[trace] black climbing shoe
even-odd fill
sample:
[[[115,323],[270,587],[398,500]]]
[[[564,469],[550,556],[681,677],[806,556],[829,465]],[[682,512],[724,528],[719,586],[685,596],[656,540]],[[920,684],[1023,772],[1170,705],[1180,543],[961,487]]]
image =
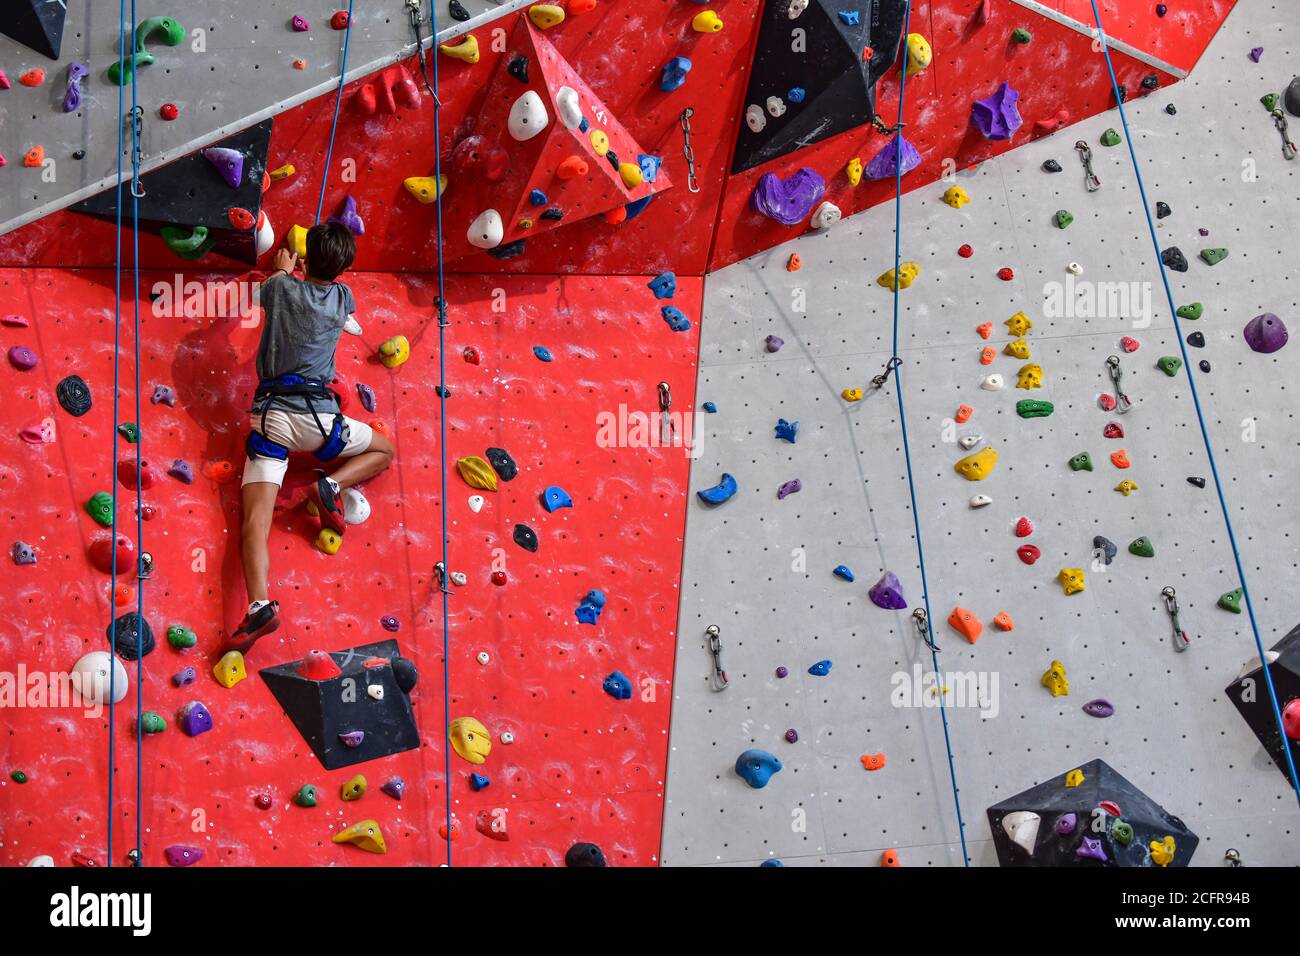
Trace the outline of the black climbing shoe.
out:
[[[331,529],[341,535],[345,532],[346,524],[342,504],[341,495],[335,491],[335,487],[323,473],[309,490],[309,498],[316,507],[323,527]]]
[[[243,654],[247,653],[259,639],[276,630],[280,623],[278,616],[278,602],[270,601],[252,614],[246,614],[240,625],[225,642],[224,651],[236,650]]]

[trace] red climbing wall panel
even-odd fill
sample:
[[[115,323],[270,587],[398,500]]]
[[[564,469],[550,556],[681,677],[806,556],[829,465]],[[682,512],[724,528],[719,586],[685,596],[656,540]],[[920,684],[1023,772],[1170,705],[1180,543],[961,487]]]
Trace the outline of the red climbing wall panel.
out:
[[[931,0],[912,4],[912,30],[929,37],[934,55],[930,68],[907,79],[904,135],[920,151],[923,163],[903,179],[906,192],[930,184],[948,172],[966,168],[1048,132],[1034,126],[1067,110],[1070,124],[1111,107],[1114,101],[1104,59],[1092,50],[1090,37],[1019,7],[996,3],[994,17],[981,27],[973,22],[980,0]],[[813,168],[827,180],[826,198],[839,206],[845,216],[893,198],[894,180],[863,181],[851,187],[844,169],[856,155],[866,164],[890,139],[864,126],[729,178],[720,215],[710,271],[752,255],[806,231],[806,222],[787,227],[750,209],[749,201],[759,177],[769,171],[784,177],[801,167]],[[971,102],[993,93],[1003,79],[1020,92],[1019,108],[1025,123],[1009,142],[987,142],[970,123]],[[1118,80],[1136,96],[1142,77],[1155,72],[1164,86],[1174,78],[1112,50]],[[889,123],[896,119],[898,104],[898,74],[896,70],[880,82],[877,110]],[[1022,46],[1010,42],[1010,31],[1023,24],[1034,34],[1033,43]]]
[[[350,530],[338,557],[316,552],[300,479],[293,471],[272,531],[273,595],[281,601],[285,625],[249,653],[250,678],[227,691],[210,674],[216,648],[243,613],[237,481],[220,485],[198,474],[206,461],[240,458],[258,329],[235,313],[156,318],[143,298],[143,454],[164,467],[179,456],[195,466],[193,486],[165,477],[145,496],[161,513],[145,525],[145,544],[160,568],[146,588],[146,609],[160,646],[145,658],[144,706],[169,720],[164,734],[144,739],[145,861],[159,866],[169,844],[200,845],[212,864],[435,865],[446,858],[437,830],[445,816],[441,601],[431,571],[439,556],[440,507],[437,336],[430,280],[364,272],[351,277],[365,334],[341,343],[338,366],[345,382],[370,384],[399,451],[395,467],[366,486],[374,516]],[[451,278],[447,360],[450,566],[469,575],[451,603],[451,716],[475,715],[496,735],[513,732],[514,745],[496,743],[483,771],[493,783],[476,795],[466,781],[471,765],[452,755],[451,795],[463,830],[452,859],[459,864],[552,865],[578,839],[600,843],[613,865],[653,864],[658,852],[688,459],[681,449],[598,447],[598,414],[657,409],[657,382],[670,382],[676,411],[692,409],[698,328],[673,334],[642,278],[459,277]],[[4,671],[65,672],[84,652],[105,647],[108,579],[86,562],[86,543],[97,529],[81,505],[110,484],[113,276],[109,271],[0,270],[0,315],[27,315],[31,328],[0,328],[6,347],[24,343],[41,357],[32,372],[4,365],[6,403],[0,414],[0,505],[8,536],[36,546],[38,564],[9,567],[0,645]],[[324,771],[256,674],[256,668],[392,636],[421,671],[413,697],[422,748],[342,770]],[[27,771],[29,783],[0,785],[0,865],[48,853],[62,866],[78,851],[105,862],[107,721],[65,708],[7,710],[0,767]],[[131,692],[117,710],[115,864],[121,864],[134,835],[134,663]],[[510,450],[521,470],[476,515],[451,461],[492,445]],[[368,816],[381,822],[390,852],[381,857],[329,841],[331,833]],[[96,406],[79,420],[58,408],[53,386],[73,372],[90,382]],[[215,717],[215,730],[191,739],[177,729],[176,711],[192,698],[204,701]],[[377,343],[398,332],[412,340],[411,361],[391,372],[372,359]],[[654,695],[617,702],[600,689],[603,677],[617,668]],[[475,812],[505,807],[509,842],[492,841],[474,830]],[[591,587],[605,591],[609,601],[597,626],[578,625],[573,609]],[[161,633],[173,622],[193,627],[200,643],[186,654],[172,650]],[[54,444],[27,445],[17,432],[50,416],[57,426]],[[679,278],[675,304],[697,319],[702,283]],[[576,505],[547,515],[537,497],[551,483],[566,488]],[[342,803],[338,787],[360,771],[372,789],[359,803]],[[541,550],[530,555],[510,539],[517,521],[537,530]],[[307,781],[319,786],[320,807],[301,809],[290,798]],[[394,773],[406,778],[407,796],[400,804],[377,790]],[[175,386],[176,408],[147,402],[155,383]],[[134,537],[133,492],[119,490],[125,531]],[[169,678],[188,664],[199,670],[196,684],[176,689]],[[171,272],[145,275],[144,289],[176,280]],[[379,627],[386,613],[402,622],[395,636]],[[488,583],[494,566],[507,570],[507,586]],[[549,347],[555,361],[539,362],[532,346]],[[480,351],[481,365],[462,360],[466,345]],[[273,795],[268,811],[253,805],[259,792]],[[129,329],[122,380],[131,381]]]
[[[747,75],[759,0],[722,0],[711,5],[726,22],[719,34],[693,32],[690,20],[701,8],[683,0],[608,0],[589,13],[573,16],[544,34],[645,150],[661,156],[674,187],[652,201],[643,214],[620,226],[595,219],[563,227],[531,244],[525,255],[503,262],[481,253],[458,260],[453,268],[466,272],[654,274],[669,268],[683,274],[702,274]],[[432,99],[424,92],[420,109],[365,117],[351,100],[373,75],[345,87],[325,216],[330,214],[348,191],[357,198],[367,227],[356,268],[377,271],[423,271],[435,268],[435,206],[422,205],[401,186],[404,178],[434,174]],[[275,117],[269,167],[293,162],[297,174],[272,186],[264,206],[280,237],[295,222],[310,226],[316,207],[335,96],[332,92]],[[113,226],[62,211],[0,238],[0,266],[112,266]],[[451,148],[477,114],[516,18],[511,16],[476,32],[482,59],[472,65],[438,54],[444,172]],[[688,56],[694,65],[684,86],[669,94],[659,91],[662,64],[677,55]],[[690,123],[700,192],[688,189],[679,116],[687,106],[696,110]],[[181,262],[155,237],[142,238],[142,261],[153,268],[177,268]],[[355,182],[342,182],[348,163],[356,169]],[[410,73],[420,83],[418,61],[406,61]],[[453,176],[446,191],[449,203],[458,188]],[[226,261],[213,256],[214,269]]]
[[[1123,41],[1175,67],[1188,71],[1193,67],[1224,19],[1234,6],[1237,0],[1196,0],[1192,2],[1167,2],[1168,11],[1165,17],[1159,17],[1156,12],[1157,3],[1144,0],[1096,0],[1106,34],[1116,40]],[[1096,27],[1092,0],[1040,0],[1044,5],[1059,11],[1089,28]]]

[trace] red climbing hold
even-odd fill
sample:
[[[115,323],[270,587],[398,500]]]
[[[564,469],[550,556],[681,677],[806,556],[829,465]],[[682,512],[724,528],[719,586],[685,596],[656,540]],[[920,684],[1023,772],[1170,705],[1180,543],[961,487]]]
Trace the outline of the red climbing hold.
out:
[[[970,258],[973,254],[973,247],[969,244],[962,244],[958,250],[958,255],[963,258]]]
[[[589,168],[587,162],[577,155],[570,155],[559,164],[556,171],[556,176],[561,179],[573,179],[587,175]]]
[[[29,87],[35,87],[40,85],[44,82],[45,76],[44,70],[36,67],[25,72],[21,75],[19,80],[20,84]]]
[[[993,322],[986,322],[977,327],[976,331],[982,339],[987,339],[991,336],[993,329]]]
[[[891,849],[883,852],[881,858],[880,866],[888,868],[898,868],[902,866],[900,859],[896,850]]]
[[[119,461],[117,472],[118,479],[124,487],[133,490],[139,489],[147,490],[153,486],[157,477],[157,473],[147,460],[142,460],[137,468],[137,463],[133,458]]]
[[[480,364],[480,355],[476,348],[471,346],[463,349],[462,354],[465,362],[474,365]]]
[[[491,575],[491,581],[494,585],[503,586],[507,583],[507,577],[505,571],[494,571]]]
[[[1017,548],[1017,554],[1021,561],[1028,565],[1034,564],[1041,556],[1041,550],[1036,546],[1031,544],[1027,544]]]
[[[240,207],[233,207],[228,210],[228,219],[234,229],[242,231],[251,230],[255,224],[255,219],[249,211]]]
[[[1022,517],[1018,519],[1015,528],[1015,533],[1017,537],[1026,537],[1032,534],[1034,529],[1031,521],[1026,517]]]
[[[627,219],[627,209],[624,205],[608,210],[604,213],[604,218],[607,223],[615,225],[622,223]]]
[[[174,103],[164,103],[159,110],[160,118],[166,121],[172,121],[177,119],[179,115],[179,109]]]
[[[341,10],[333,14],[330,20],[331,27],[336,30],[343,30],[348,28],[350,24],[349,14],[345,10]]]
[[[330,654],[320,650],[310,650],[297,669],[299,675],[309,680],[318,681],[328,680],[340,674],[340,669]]]
[[[1122,439],[1124,436],[1124,431],[1122,425],[1117,422],[1110,422],[1104,427],[1103,432],[1104,437],[1111,439]]]
[[[1139,342],[1135,339],[1128,336],[1123,336],[1120,341],[1120,346],[1123,351],[1127,353],[1135,352],[1139,347]]]
[[[956,423],[964,423],[968,421],[973,414],[973,408],[967,405],[961,405],[957,410],[954,416]]]
[[[88,558],[94,568],[104,574],[112,574],[115,557],[118,577],[133,578],[137,572],[134,543],[125,534],[118,534],[115,539],[111,533],[104,533],[93,538],[88,549]]]
[[[1011,281],[1015,275],[1014,271],[1009,267],[1004,267],[999,269],[997,274],[998,278],[1004,281]]]

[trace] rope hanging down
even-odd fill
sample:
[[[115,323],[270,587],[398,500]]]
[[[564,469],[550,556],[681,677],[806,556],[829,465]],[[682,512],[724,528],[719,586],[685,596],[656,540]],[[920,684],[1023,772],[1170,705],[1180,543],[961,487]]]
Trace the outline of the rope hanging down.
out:
[[[1291,785],[1300,804],[1300,781],[1290,747],[1284,745],[1287,740],[1277,696],[1255,614],[1235,535],[1194,378],[1191,373],[1191,364],[1165,266],[1160,254],[1160,245],[1135,150],[1107,41],[1096,1],[1091,0],[1098,38],[1107,66],[1150,234],[1175,331],[1197,418],[1241,587],[1273,714],[1283,747]]]
[[[343,89],[345,84],[350,41],[353,24],[353,14],[354,0],[349,0],[347,13],[348,21],[347,27],[343,32],[344,43],[343,47],[339,81],[336,90],[336,98],[321,180],[321,188],[314,223],[319,223],[323,209],[336,132],[338,124]]]

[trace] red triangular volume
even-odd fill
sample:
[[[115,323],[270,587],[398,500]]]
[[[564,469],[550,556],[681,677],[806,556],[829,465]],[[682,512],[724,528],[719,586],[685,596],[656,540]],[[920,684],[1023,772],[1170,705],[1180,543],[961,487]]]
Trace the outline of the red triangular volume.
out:
[[[518,244],[550,230],[618,209],[671,187],[657,157],[649,156],[527,17],[520,14],[507,51],[495,71],[472,131],[453,148],[445,211],[444,257],[450,261],[482,250],[505,259],[520,251]]]

